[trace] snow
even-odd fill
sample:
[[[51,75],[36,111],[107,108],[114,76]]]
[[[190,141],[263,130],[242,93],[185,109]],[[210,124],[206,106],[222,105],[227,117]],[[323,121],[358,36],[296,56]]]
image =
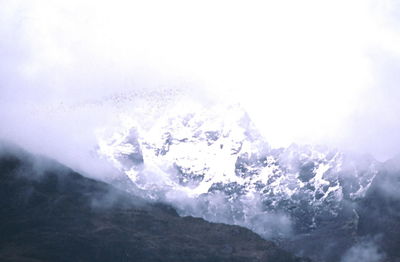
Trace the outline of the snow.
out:
[[[359,171],[356,165],[349,169],[344,168],[346,159],[341,152],[324,147],[291,145],[287,148],[271,149],[266,140],[259,134],[246,113],[240,106],[220,106],[209,108],[201,108],[195,105],[184,108],[180,105],[161,117],[149,127],[140,126],[133,117],[125,115],[121,119],[121,126],[116,128],[112,133],[102,131],[98,133],[98,154],[109,161],[139,188],[150,193],[151,197],[159,195],[165,200],[188,209],[189,214],[196,215],[196,207],[203,205],[201,201],[206,201],[208,215],[202,215],[218,222],[234,221],[233,223],[251,227],[252,216],[268,215],[271,210],[286,212],[285,205],[289,208],[298,204],[300,200],[307,201],[311,212],[317,215],[320,209],[327,209],[332,215],[336,214],[344,197],[343,186],[340,181],[343,174],[357,177],[359,185],[358,191],[350,193],[350,197],[360,197],[368,188],[376,173],[372,163],[366,170]],[[140,154],[143,158],[143,167],[126,162],[132,154]],[[312,177],[307,180],[301,179],[300,172]],[[311,217],[309,227],[315,227],[315,217]],[[231,217],[234,212],[244,215]],[[302,171],[307,164],[312,168]],[[229,205],[218,210],[218,205]]]

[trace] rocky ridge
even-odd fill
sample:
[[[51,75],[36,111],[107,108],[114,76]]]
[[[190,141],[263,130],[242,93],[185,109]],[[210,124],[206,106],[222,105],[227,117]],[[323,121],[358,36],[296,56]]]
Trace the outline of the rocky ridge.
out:
[[[279,238],[291,234],[297,234],[310,232],[324,223],[342,215],[345,209],[349,220],[355,219],[356,213],[349,209],[348,204],[362,198],[366,193],[378,171],[380,164],[371,157],[350,155],[324,147],[292,145],[286,148],[271,149],[265,138],[261,136],[245,111],[238,106],[224,107],[167,116],[157,122],[150,128],[145,130],[133,124],[127,125],[110,137],[100,139],[98,153],[111,162],[132,182],[135,187],[149,198],[162,199],[178,207],[182,214],[199,216],[211,221],[221,222],[245,226],[267,238]]]
[[[133,196],[117,189],[105,183],[86,178],[66,167],[46,158],[31,155],[18,148],[0,145],[0,260],[32,262],[47,261],[192,261],[200,262],[219,261],[278,261],[285,262],[306,261],[280,249],[274,243],[264,240],[247,229],[235,226],[209,223],[200,218],[180,217],[172,207]]]

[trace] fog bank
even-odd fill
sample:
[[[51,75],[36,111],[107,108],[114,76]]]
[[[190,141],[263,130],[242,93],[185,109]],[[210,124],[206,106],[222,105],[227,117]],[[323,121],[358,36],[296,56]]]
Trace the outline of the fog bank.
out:
[[[400,60],[399,4],[395,1],[283,1],[254,1],[245,4],[239,1],[196,2],[178,1],[149,1],[145,3],[133,1],[28,1],[0,1],[0,137],[14,141],[31,150],[49,155],[77,168],[92,165],[94,169],[103,164],[91,162],[90,152],[96,146],[95,133],[97,129],[113,126],[118,120],[118,115],[128,113],[150,124],[171,105],[190,98],[206,107],[211,103],[240,103],[272,146],[287,146],[293,142],[327,144],[357,151],[368,152],[381,159],[385,159],[400,151],[398,91]]]

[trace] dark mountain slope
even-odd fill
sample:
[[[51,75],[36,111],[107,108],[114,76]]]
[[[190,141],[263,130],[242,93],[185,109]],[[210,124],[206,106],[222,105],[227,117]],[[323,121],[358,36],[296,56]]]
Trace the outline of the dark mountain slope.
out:
[[[24,261],[28,262],[49,261],[180,261],[269,261],[273,262],[286,261],[303,261],[280,249],[273,243],[262,239],[257,235],[246,229],[236,226],[209,223],[201,219],[189,217],[181,218],[171,207],[161,204],[147,202],[124,193],[104,183],[86,178],[55,162],[41,157],[33,156],[19,149],[8,146],[2,146],[0,156],[0,261]]]
[[[389,160],[384,164],[382,172],[376,178],[370,188],[365,198],[361,200],[358,206],[358,212],[360,217],[359,221],[358,234],[361,236],[365,236],[374,237],[374,240],[377,244],[387,256],[386,261],[400,261],[400,174],[400,156]]]

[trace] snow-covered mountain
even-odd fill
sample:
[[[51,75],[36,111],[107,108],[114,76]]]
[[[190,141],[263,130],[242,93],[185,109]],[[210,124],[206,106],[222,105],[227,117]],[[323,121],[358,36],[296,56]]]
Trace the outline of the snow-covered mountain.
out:
[[[235,224],[245,226],[266,237],[280,238],[288,235],[311,232],[320,225],[341,215],[342,211],[351,208],[351,203],[363,197],[377,173],[379,164],[373,158],[356,156],[343,153],[337,150],[318,146],[300,146],[294,144],[286,148],[271,148],[264,137],[260,134],[245,111],[239,106],[216,107],[174,110],[166,113],[150,125],[142,126],[136,122],[134,118],[126,116],[119,127],[110,135],[99,134],[98,154],[112,163],[132,183],[135,190],[146,197],[160,199],[176,206],[183,215],[200,216],[211,221]],[[346,219],[357,220],[357,214],[354,210]],[[358,223],[351,223],[355,228]]]

